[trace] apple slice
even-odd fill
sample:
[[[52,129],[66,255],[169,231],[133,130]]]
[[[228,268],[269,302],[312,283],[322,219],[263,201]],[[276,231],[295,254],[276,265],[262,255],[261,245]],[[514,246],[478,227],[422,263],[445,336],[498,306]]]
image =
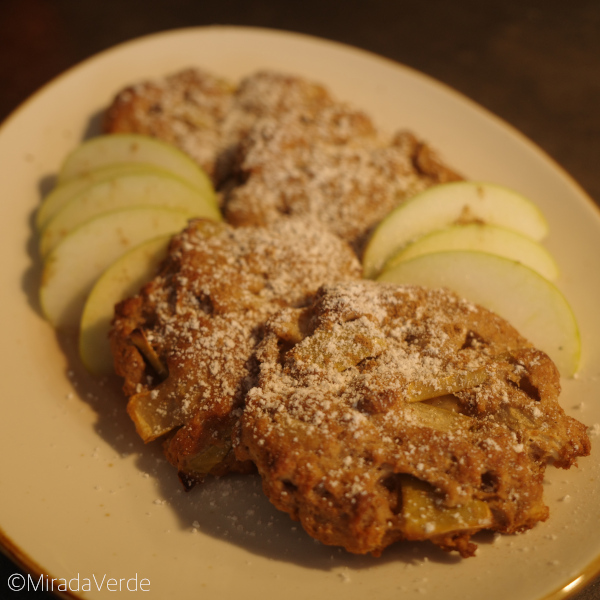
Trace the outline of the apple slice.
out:
[[[142,285],[153,277],[166,256],[171,235],[166,235],[146,241],[125,253],[107,268],[96,282],[86,301],[81,320],[79,336],[79,352],[83,363],[90,372],[99,375],[113,372],[113,361],[108,336],[112,319],[114,315],[114,306],[122,300],[138,292]]]
[[[498,226],[474,223],[466,225],[456,225],[427,234],[408,245],[386,262],[384,270],[391,268],[401,262],[421,255],[450,250],[477,250],[505,257],[521,263],[534,270],[547,279],[553,281],[558,278],[559,270],[556,262],[552,256],[540,243],[514,231]]]
[[[65,160],[58,176],[58,182],[62,183],[72,178],[80,176],[98,168],[121,163],[141,163],[150,164],[173,173],[184,179],[205,194],[214,196],[213,186],[208,176],[191,158],[174,146],[152,137],[136,134],[110,134],[92,138],[86,141],[69,154]]]
[[[576,373],[580,358],[580,337],[576,319],[566,299],[556,286],[528,267],[506,258],[478,251],[462,251],[456,250],[423,255],[400,263],[384,272],[378,277],[377,281],[417,285],[433,288],[446,287],[472,302],[491,310],[508,321],[526,338],[537,347],[546,352],[555,363],[563,376],[571,376]]]
[[[155,172],[168,173],[151,165],[131,163],[124,163],[102,167],[56,185],[52,190],[43,200],[36,214],[35,224],[37,230],[41,231],[54,215],[71,199],[93,185],[105,180],[111,179],[122,174]]]
[[[83,223],[103,213],[122,208],[141,206],[162,206],[186,212],[191,217],[202,217],[214,220],[221,220],[220,212],[210,199],[206,199],[198,190],[177,177],[163,172],[122,174],[106,181],[102,181],[88,188],[67,202],[46,225],[41,233],[39,248],[41,256],[45,257],[69,232]]]
[[[382,220],[375,230],[365,250],[363,258],[364,276],[368,278],[375,278],[382,269],[387,260],[407,244],[427,233],[456,224],[466,224],[470,222],[482,222],[505,227],[523,234],[539,242],[547,233],[548,228],[546,220],[540,210],[527,198],[507,188],[495,184],[463,181],[443,184],[432,187],[403,203]]]
[[[95,282],[107,267],[125,252],[146,240],[165,234],[173,234],[183,229],[187,225],[189,214],[177,210],[160,207],[138,207],[109,212],[89,221],[72,231],[48,256],[44,264],[40,289],[40,299],[43,312],[47,319],[56,327],[75,327],[79,325],[84,303]]]

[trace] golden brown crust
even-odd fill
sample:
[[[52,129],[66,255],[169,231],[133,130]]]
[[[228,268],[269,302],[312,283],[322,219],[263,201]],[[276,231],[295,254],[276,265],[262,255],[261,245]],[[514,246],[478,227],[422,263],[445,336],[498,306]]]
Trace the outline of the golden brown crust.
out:
[[[267,71],[260,71],[243,79],[237,87],[229,81],[198,68],[190,68],[161,79],[144,81],[128,87],[118,93],[106,112],[102,129],[107,133],[136,133],[152,136],[173,144],[185,152],[205,170],[216,184],[223,184],[231,175],[232,161],[237,153],[239,143],[256,121],[267,115],[275,118],[300,106],[310,112],[331,103],[328,92],[320,85],[289,75]]]
[[[124,301],[117,306],[111,337],[116,372],[124,378],[124,391],[129,398],[128,409],[144,441],[165,437],[165,453],[186,480],[199,479],[206,473],[219,474],[232,470],[248,471],[249,465],[236,461],[231,449],[231,434],[254,376],[253,351],[268,317],[283,306],[300,306],[308,302],[324,281],[359,277],[360,265],[347,245],[319,227],[301,220],[290,220],[270,229],[238,228],[197,220],[172,240],[168,257],[157,277],[145,286],[137,296]]]
[[[155,137],[178,147],[192,157],[211,177],[215,173],[217,157],[221,149],[222,141],[220,132],[223,122],[231,107],[234,88],[229,82],[200,69],[188,69],[161,79],[145,81],[128,87],[118,93],[104,115],[103,130],[107,133],[135,133]]]
[[[105,115],[105,132],[134,132],[157,137],[177,146],[191,156],[212,178],[222,196],[227,220],[234,225],[263,226],[290,215],[308,217],[320,222],[352,245],[359,254],[372,227],[403,200],[434,184],[460,179],[459,175],[445,165],[429,146],[406,130],[391,136],[379,131],[366,114],[334,99],[322,85],[296,76],[269,71],[260,71],[242,79],[238,87],[199,69],[189,69],[160,80],[144,82],[128,88],[118,94]]]
[[[552,457],[564,467],[590,451],[585,427],[564,415],[557,402],[558,373],[547,356],[534,348],[498,316],[444,291],[361,282],[325,287],[311,309],[285,311],[271,320],[257,354],[261,363],[259,384],[247,394],[237,457],[254,460],[262,477],[264,490],[275,506],[296,518],[311,535],[327,544],[342,545],[351,552],[379,554],[385,546],[399,539],[429,539],[443,548],[457,550],[465,557],[473,554],[472,534],[482,528],[512,533],[529,528],[549,515],[542,499],[543,469]],[[295,316],[298,324],[287,337],[285,333]],[[429,511],[431,517],[419,524],[419,516]]]
[[[394,208],[408,198],[434,184],[459,179],[458,175],[445,166],[430,148],[407,131],[391,137],[379,131],[367,115],[344,103],[332,101],[321,106],[307,108],[300,103],[282,114],[266,116],[256,122],[240,142],[235,171],[237,184],[228,189],[224,201],[226,218],[233,224],[265,225],[290,215],[309,217],[324,224],[327,228],[351,244],[359,255],[372,228]]]
[[[421,176],[429,178],[429,185],[439,184],[462,180],[464,178],[443,162],[433,148],[424,142],[417,139],[413,133],[408,131],[400,131],[393,137],[393,145],[405,148],[405,152],[411,157],[414,167]]]

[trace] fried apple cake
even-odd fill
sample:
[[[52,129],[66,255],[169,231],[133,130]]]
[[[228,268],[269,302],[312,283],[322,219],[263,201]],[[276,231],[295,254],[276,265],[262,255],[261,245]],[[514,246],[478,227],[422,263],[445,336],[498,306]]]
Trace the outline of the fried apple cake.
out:
[[[269,316],[283,307],[305,306],[323,283],[358,278],[362,269],[349,246],[316,224],[299,219],[289,219],[270,228],[236,227],[200,220],[193,221],[187,229],[173,238],[167,258],[159,274],[136,295],[117,305],[110,338],[117,374],[123,377],[129,412],[141,437],[146,441],[163,438],[166,457],[177,468],[184,483],[190,487],[206,475],[249,470],[251,463],[236,460],[232,448],[231,434],[242,410],[245,393],[255,382],[254,350]]]
[[[127,87],[118,93],[104,115],[103,130],[107,133],[135,133],[155,137],[179,147],[201,166],[211,177],[215,176],[217,158],[222,144],[222,124],[231,108],[235,86],[226,80],[201,69],[187,69],[160,79],[143,81]]]
[[[553,362],[500,317],[445,290],[436,290],[363,281],[324,285],[310,307],[284,309],[268,321],[265,336],[256,353],[261,367],[258,384],[248,392],[236,452],[239,461],[252,460],[258,468],[266,495],[275,506],[298,520],[310,535],[324,543],[343,546],[351,552],[380,554],[385,547],[398,540],[429,540],[445,550],[457,550],[463,557],[472,556],[477,546],[469,538],[482,528],[510,534],[525,530],[549,516],[542,497],[542,481],[547,464],[568,469],[578,457],[589,454],[590,445],[584,425],[566,415],[558,404],[559,376]]]
[[[405,130],[391,135],[380,132],[365,113],[335,99],[324,86],[300,77],[271,71],[260,71],[243,78],[237,86],[200,69],[189,69],[160,80],[139,83],[120,92],[106,113],[104,128],[107,133],[139,133],[158,137],[177,146],[191,156],[212,178],[222,199],[227,220],[234,225],[266,225],[291,215],[310,217],[352,244],[359,254],[367,235],[375,224],[405,199],[434,184],[460,179],[458,175],[441,161],[430,147]]]
[[[118,93],[106,112],[103,126],[105,133],[136,133],[153,136],[175,145],[185,152],[207,172],[217,186],[227,181],[231,174],[232,162],[239,150],[239,144],[254,123],[264,117],[277,118],[300,107],[308,115],[334,102],[323,86],[304,79],[270,71],[260,71],[245,78],[237,86],[200,68],[190,68],[161,79],[144,81],[128,87]]]
[[[381,133],[366,114],[337,101],[310,113],[300,107],[276,117],[265,117],[257,121],[241,141],[235,173],[237,183],[226,192],[224,203],[226,219],[233,224],[265,225],[290,215],[311,217],[350,243],[359,256],[365,242],[373,227],[400,203],[434,184],[457,180],[459,176],[443,164],[428,146],[417,140],[414,135],[406,131],[390,136]]]

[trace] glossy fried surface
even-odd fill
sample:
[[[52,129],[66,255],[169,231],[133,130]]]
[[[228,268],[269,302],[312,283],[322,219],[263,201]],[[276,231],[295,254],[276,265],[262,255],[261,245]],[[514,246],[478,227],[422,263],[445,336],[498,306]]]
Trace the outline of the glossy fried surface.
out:
[[[360,266],[348,245],[314,224],[290,219],[271,228],[237,228],[205,221],[196,221],[172,240],[168,257],[157,277],[146,285],[140,293],[117,306],[111,334],[111,344],[117,373],[124,378],[124,390],[129,400],[127,409],[144,441],[164,438],[167,458],[177,467],[183,481],[190,485],[208,473],[222,474],[231,470],[249,470],[250,463],[236,461],[232,450],[231,434],[242,410],[245,393],[253,384],[255,375],[254,348],[262,336],[264,324],[268,317],[283,307],[305,306],[323,282],[359,277]]]
[[[549,515],[541,495],[544,469],[551,460],[558,467],[569,468],[579,456],[588,455],[590,446],[585,426],[564,414],[558,403],[559,375],[551,360],[520,336],[508,323],[486,310],[465,301],[446,291],[361,282],[325,286],[310,308],[285,310],[268,321],[265,337],[257,352],[261,370],[258,385],[249,391],[242,420],[238,459],[251,459],[258,467],[266,494],[274,505],[301,522],[308,533],[325,544],[341,545],[351,552],[380,554],[387,545],[399,539],[427,539],[447,550],[458,550],[463,557],[472,555],[476,547],[469,539],[477,530],[488,529],[509,533],[526,530]]]

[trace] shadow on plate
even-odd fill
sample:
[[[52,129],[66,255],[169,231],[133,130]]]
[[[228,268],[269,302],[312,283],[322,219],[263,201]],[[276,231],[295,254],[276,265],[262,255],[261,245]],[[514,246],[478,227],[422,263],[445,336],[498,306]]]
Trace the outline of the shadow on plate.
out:
[[[38,315],[42,316],[42,312],[39,299],[39,290],[42,274],[43,265],[39,255],[38,238],[35,222],[37,211],[43,200],[56,185],[58,173],[50,173],[40,178],[38,182],[38,186],[39,201],[37,207],[29,216],[29,223],[30,235],[27,241],[25,251],[31,262],[30,267],[24,272],[21,282],[21,286],[27,298],[28,304]],[[98,111],[89,120],[82,139],[80,141],[99,135],[102,130],[103,111]]]
[[[419,564],[427,561],[452,564],[462,561],[456,554],[449,554],[428,543],[399,542],[385,550],[381,557],[353,555],[340,548],[326,546],[310,538],[299,524],[272,506],[262,491],[260,477],[256,475],[232,475],[220,478],[210,478],[190,491],[185,493],[173,467],[163,457],[159,441],[145,445],[138,436],[126,412],[126,400],[120,389],[120,382],[116,376],[98,378],[88,373],[78,359],[76,334],[58,334],[58,342],[67,359],[66,373],[77,395],[93,409],[97,416],[95,431],[103,439],[123,458],[135,455],[139,471],[154,478],[158,485],[158,496],[175,513],[182,531],[212,537],[240,547],[252,554],[313,569],[330,570],[344,567],[353,570],[369,569],[392,562]]]
[[[30,231],[30,235],[26,242],[25,252],[30,260],[30,264],[23,274],[21,281],[21,287],[27,299],[28,304],[38,315],[42,316],[42,312],[39,297],[39,290],[42,276],[43,264],[39,254],[38,236],[35,223],[37,211],[43,199],[55,185],[56,181],[56,175],[47,175],[38,181],[38,189],[40,200],[35,210],[30,213],[28,221]]]

